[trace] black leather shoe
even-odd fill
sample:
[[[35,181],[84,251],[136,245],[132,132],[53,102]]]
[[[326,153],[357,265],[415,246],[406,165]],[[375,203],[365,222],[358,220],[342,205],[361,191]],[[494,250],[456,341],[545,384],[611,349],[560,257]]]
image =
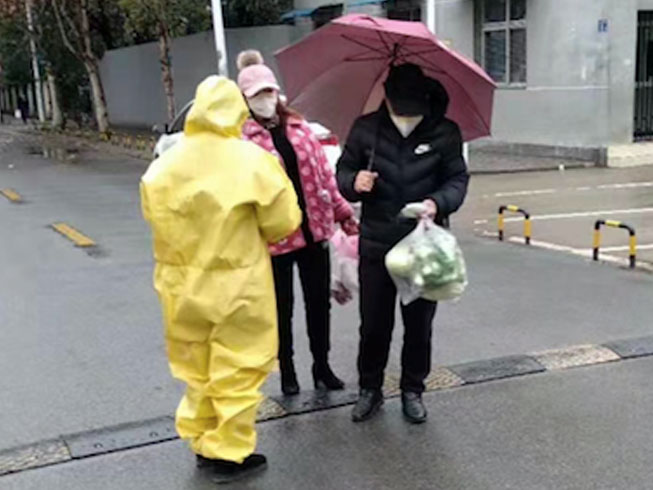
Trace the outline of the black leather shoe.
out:
[[[299,394],[300,390],[300,387],[298,383],[294,366],[291,362],[290,365],[285,366],[281,364],[281,387],[282,393],[286,396],[291,396]]]
[[[381,390],[362,389],[357,402],[352,411],[352,420],[355,422],[362,422],[371,419],[379,410],[384,403],[384,399]]]
[[[404,392],[402,395],[402,407],[405,418],[410,422],[414,424],[420,424],[425,422],[427,418],[427,412],[422,400],[422,395],[418,393]]]
[[[312,371],[314,382],[315,390],[343,390],[345,386],[344,382],[335,375],[328,364],[322,365],[314,364]]]
[[[229,483],[238,480],[257,474],[267,468],[267,460],[265,456],[260,454],[252,454],[245,459],[242,463],[236,463],[232,461],[205,458],[198,455],[197,460],[198,467],[208,471],[211,479],[214,483],[221,484]]]

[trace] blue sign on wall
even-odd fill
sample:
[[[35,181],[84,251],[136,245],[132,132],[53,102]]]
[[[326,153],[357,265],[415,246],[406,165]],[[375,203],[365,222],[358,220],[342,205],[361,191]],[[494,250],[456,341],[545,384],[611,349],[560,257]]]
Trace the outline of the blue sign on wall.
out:
[[[599,19],[598,24],[598,32],[600,33],[604,33],[608,32],[608,20],[606,19]]]

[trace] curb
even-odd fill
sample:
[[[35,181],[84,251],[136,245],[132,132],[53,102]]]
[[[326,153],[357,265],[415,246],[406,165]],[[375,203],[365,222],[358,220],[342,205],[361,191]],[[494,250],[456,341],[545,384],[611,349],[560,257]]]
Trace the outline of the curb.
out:
[[[88,130],[54,130],[50,128],[42,127],[35,130],[43,134],[51,134],[79,138],[98,143],[107,143],[123,149],[139,152],[139,158],[148,161],[152,159],[152,155],[156,142],[156,138],[117,132],[103,133],[99,133]]]
[[[151,161],[157,137],[136,136],[132,134],[116,132],[112,132],[108,134],[102,134],[88,130],[55,130],[47,127],[35,128],[42,133],[58,134],[64,136],[75,137],[90,140],[94,142],[104,142],[123,149],[140,152],[139,157],[146,161]],[[525,167],[513,167],[487,168],[474,166],[472,161],[468,168],[470,175],[494,175],[560,171],[560,164],[547,164]],[[572,161],[565,164],[565,170],[597,168],[598,164],[588,161]]]
[[[426,380],[427,392],[431,392],[551,371],[558,371],[644,357],[653,356],[653,336],[647,336],[613,341],[598,345],[589,344],[528,354],[502,357],[435,368]],[[71,434],[54,439],[0,451],[0,476],[155,444],[178,439],[175,429],[173,417],[166,416],[157,418]],[[352,390],[327,392],[309,391],[293,397],[276,396],[265,398],[259,409],[257,423],[293,416],[327,410],[354,404],[357,398],[357,392]],[[387,373],[384,388],[386,399],[400,396],[399,377],[393,373]]]

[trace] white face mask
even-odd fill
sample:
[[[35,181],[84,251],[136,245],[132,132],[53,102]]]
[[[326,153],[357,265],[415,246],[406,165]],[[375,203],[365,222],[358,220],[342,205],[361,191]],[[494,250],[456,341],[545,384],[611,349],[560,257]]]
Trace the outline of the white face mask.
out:
[[[422,121],[424,117],[422,116],[415,116],[411,117],[403,116],[397,116],[391,113],[391,118],[396,127],[402,136],[406,138],[413,132]]]
[[[423,120],[424,116],[421,115],[417,116],[399,116],[395,114],[389,102],[388,104],[389,112],[390,112],[390,116],[395,126],[402,136],[406,138],[412,133]]]
[[[257,116],[263,119],[272,119],[276,113],[279,98],[277,92],[262,92],[248,99],[248,105],[252,112]]]

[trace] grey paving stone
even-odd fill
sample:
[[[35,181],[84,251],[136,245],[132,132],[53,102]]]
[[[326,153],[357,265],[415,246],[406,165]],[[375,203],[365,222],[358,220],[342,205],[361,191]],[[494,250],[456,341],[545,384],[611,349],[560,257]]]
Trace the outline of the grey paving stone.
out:
[[[604,346],[613,351],[624,359],[648,356],[653,355],[653,336],[642,337],[620,340],[606,343]]]
[[[95,431],[91,431],[69,436],[63,438],[68,447],[73,458],[80,458],[122,450],[174,439],[178,438],[174,425],[173,417],[162,417],[156,419],[110,427]]]
[[[482,382],[504,378],[536,373],[545,371],[544,367],[531,357],[523,355],[516,355],[455,365],[447,367],[468,384]]]

